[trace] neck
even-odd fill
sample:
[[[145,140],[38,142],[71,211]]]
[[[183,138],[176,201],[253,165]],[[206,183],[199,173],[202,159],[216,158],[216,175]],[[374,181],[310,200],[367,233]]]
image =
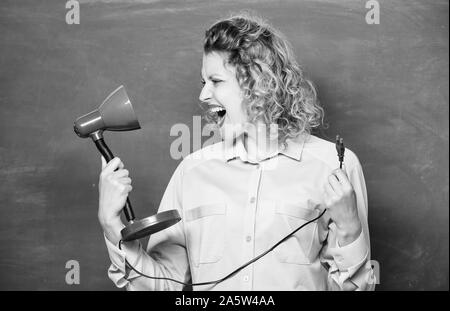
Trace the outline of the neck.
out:
[[[270,137],[269,132],[269,127],[262,123],[258,123],[247,130],[243,137],[244,146],[248,154],[248,158],[255,161],[259,161],[275,154],[278,150],[278,136]]]

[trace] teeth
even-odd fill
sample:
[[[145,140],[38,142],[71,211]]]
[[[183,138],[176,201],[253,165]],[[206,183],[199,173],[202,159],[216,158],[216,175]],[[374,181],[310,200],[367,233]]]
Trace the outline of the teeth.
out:
[[[210,111],[215,112],[224,111],[225,109],[221,107],[214,107],[210,109],[212,110]]]

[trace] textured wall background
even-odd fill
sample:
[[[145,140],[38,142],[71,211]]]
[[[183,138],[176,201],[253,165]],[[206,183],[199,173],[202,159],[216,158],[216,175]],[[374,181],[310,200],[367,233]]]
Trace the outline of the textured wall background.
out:
[[[449,88],[448,1],[380,1],[381,13],[379,26],[365,23],[366,1],[81,1],[80,25],[66,25],[65,1],[2,1],[0,5],[0,181],[0,289],[62,290],[95,289],[115,289],[106,274],[109,261],[97,217],[99,157],[91,141],[79,139],[73,132],[72,125],[75,118],[96,108],[111,91],[124,83],[138,115],[143,130],[126,133],[107,133],[105,137],[112,150],[123,159],[131,173],[134,187],[132,199],[137,217],[148,216],[155,212],[170,177],[178,162],[170,157],[169,148],[175,137],[170,137],[170,128],[177,123],[185,123],[192,127],[193,115],[200,115],[198,100],[200,89],[201,46],[204,30],[218,18],[244,8],[252,9],[267,18],[291,40],[297,56],[318,87],[330,126],[322,135],[331,140],[338,132],[358,156],[363,166],[369,194],[369,219],[373,256],[381,265],[381,290],[415,290],[448,289],[449,124],[448,119]],[[65,283],[66,261],[76,259],[81,267],[81,284],[69,286]]]

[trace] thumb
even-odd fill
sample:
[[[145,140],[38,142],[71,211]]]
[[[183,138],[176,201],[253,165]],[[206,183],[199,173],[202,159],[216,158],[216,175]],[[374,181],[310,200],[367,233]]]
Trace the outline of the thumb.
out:
[[[101,156],[102,168],[103,170],[105,168],[107,164],[106,161],[103,156]]]

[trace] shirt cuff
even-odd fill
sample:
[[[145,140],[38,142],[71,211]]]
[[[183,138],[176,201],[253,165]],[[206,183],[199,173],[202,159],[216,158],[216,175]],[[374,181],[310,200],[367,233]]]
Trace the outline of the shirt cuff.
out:
[[[332,249],[332,253],[334,260],[340,271],[348,270],[355,266],[359,266],[367,259],[369,249],[362,229],[359,237],[351,243],[342,247],[339,246],[337,239],[336,240],[336,247]]]
[[[125,259],[134,267],[139,258],[141,250],[140,244],[138,241],[122,242],[121,245],[121,249],[119,249],[118,245],[114,245],[104,234],[104,237],[110,259],[113,265],[121,272],[126,276],[126,270]]]

